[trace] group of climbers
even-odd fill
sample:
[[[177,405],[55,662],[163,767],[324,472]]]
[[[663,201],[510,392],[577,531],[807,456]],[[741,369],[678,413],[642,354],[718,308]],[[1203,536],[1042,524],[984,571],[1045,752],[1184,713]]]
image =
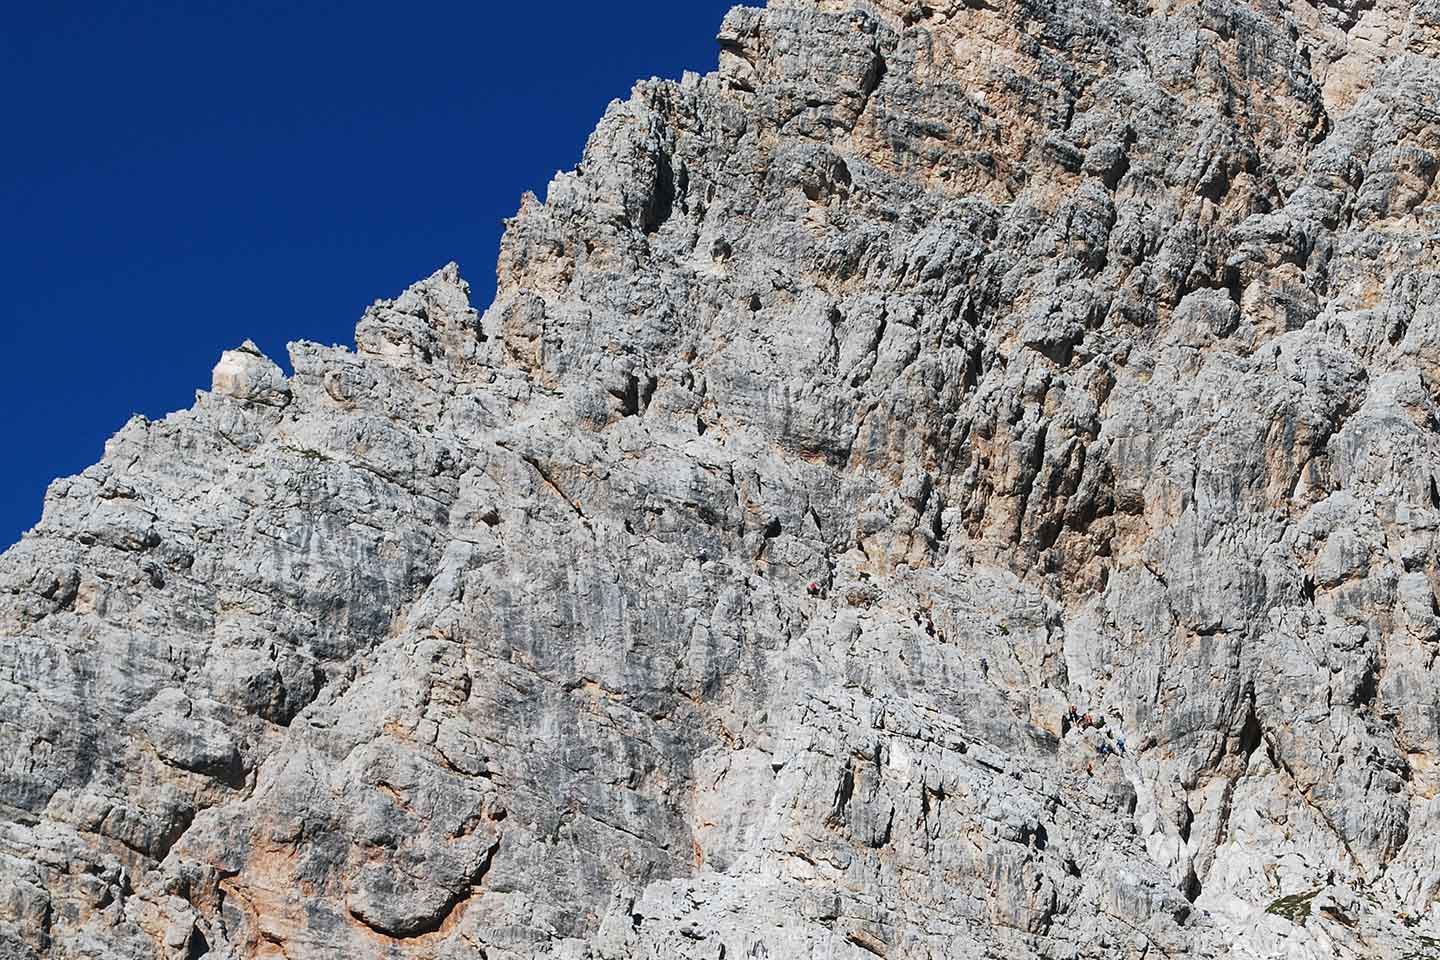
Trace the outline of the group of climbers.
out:
[[[1128,751],[1124,737],[1117,734],[1113,735],[1106,729],[1106,717],[1101,713],[1081,712],[1075,704],[1070,704],[1065,716],[1064,733],[1076,728],[1083,734],[1094,728],[1101,735],[1095,751],[1102,757],[1116,755],[1124,757]],[[946,642],[946,632],[937,628],[932,615],[928,609],[917,607],[912,616],[915,625],[924,629],[927,636],[942,643]],[[806,590],[809,597],[824,599],[828,592],[816,581],[809,581]],[[981,676],[988,680],[989,668],[988,658],[980,656],[977,661]],[[1093,762],[1086,766],[1093,772]]]
[[[916,626],[923,626],[927,636],[942,643],[946,643],[946,636],[944,630],[937,630],[930,612],[922,608],[917,608],[912,616]]]
[[[942,644],[947,642],[947,636],[944,630],[936,626],[932,614],[928,609],[917,607],[912,614],[915,625],[923,628],[927,637],[938,640]],[[815,581],[810,581],[807,586],[807,593],[812,597],[824,599],[825,595],[824,589]],[[989,665],[987,657],[981,656],[978,660],[979,669],[982,677],[988,679]]]
[[[941,628],[937,628],[932,615],[928,608],[918,607],[913,611],[912,618],[916,626],[922,627],[929,638],[934,639],[943,644],[948,642],[946,632]],[[826,599],[827,591],[816,581],[811,581],[807,583],[806,592],[811,598]],[[978,665],[982,677],[988,679],[989,667],[988,659],[982,655],[978,660]]]
[[[1112,735],[1106,728],[1106,717],[1100,713],[1080,712],[1076,705],[1070,704],[1066,713],[1064,731],[1077,728],[1082,734],[1092,729],[1099,732],[1100,738],[1095,751],[1102,757],[1116,755],[1124,757],[1127,749],[1125,738],[1118,734]],[[1093,775],[1093,764],[1087,764],[1087,768]]]
[[[1077,727],[1083,731],[1093,727],[1102,729],[1105,725],[1105,719],[1103,715],[1093,715],[1089,712],[1080,714],[1075,704],[1069,704],[1067,718],[1069,725]]]

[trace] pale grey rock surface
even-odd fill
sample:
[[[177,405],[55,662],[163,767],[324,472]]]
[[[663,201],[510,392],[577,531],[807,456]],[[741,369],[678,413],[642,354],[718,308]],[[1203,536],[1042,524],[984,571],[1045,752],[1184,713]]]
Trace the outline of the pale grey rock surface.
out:
[[[481,316],[453,264],[364,314],[353,350],[294,343],[291,376],[249,344],[226,353],[191,410],[125,426],[95,467],[51,486],[42,522],[0,560],[0,958],[519,958],[1440,957],[1440,619],[1436,599],[1440,520],[1440,5],[1433,1],[791,2],[731,12],[719,30],[718,72],[640,84],[602,119],[578,167],[523,203],[501,246],[498,298]],[[1069,704],[1106,721],[1098,730],[1070,722]]]

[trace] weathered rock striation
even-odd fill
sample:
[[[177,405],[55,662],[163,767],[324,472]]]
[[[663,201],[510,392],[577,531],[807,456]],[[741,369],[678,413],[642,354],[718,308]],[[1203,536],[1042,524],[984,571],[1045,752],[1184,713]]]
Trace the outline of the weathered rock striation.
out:
[[[225,354],[192,410],[125,426],[94,468],[51,486],[42,522],[0,560],[0,958],[519,958],[1440,957],[1440,185],[1440,3],[1435,0],[938,0],[790,1],[724,19],[717,73],[640,84],[602,119],[577,169],[523,201],[502,242],[496,302],[480,315],[453,264],[364,314],[352,349],[292,344],[290,376],[250,344]]]

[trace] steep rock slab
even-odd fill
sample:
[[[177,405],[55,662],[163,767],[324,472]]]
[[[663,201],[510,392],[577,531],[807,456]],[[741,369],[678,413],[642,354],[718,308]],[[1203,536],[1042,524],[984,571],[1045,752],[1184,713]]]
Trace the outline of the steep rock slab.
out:
[[[603,118],[578,167],[522,203],[502,242],[496,301],[480,316],[453,264],[363,316],[354,351],[293,343],[290,377],[249,343],[225,354],[192,410],[124,427],[95,468],[51,486],[42,522],[0,560],[0,954],[19,957],[1313,957],[1430,956],[1437,941],[1437,453],[1440,11],[1434,4],[793,2],[733,11],[719,28],[719,71],[641,84]]]

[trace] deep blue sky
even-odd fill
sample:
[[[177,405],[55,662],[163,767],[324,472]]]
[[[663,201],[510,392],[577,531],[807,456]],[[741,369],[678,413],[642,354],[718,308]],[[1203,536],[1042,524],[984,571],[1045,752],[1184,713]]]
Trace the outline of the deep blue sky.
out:
[[[37,521],[47,482],[96,462],[106,440],[136,411],[155,418],[190,405],[222,351],[250,337],[283,364],[285,343],[298,338],[351,345],[355,320],[370,301],[395,294],[451,259],[458,260],[482,310],[492,296],[501,219],[514,214],[525,188],[541,195],[554,171],[574,167],[586,137],[612,98],[625,97],[637,78],[715,69],[717,28],[732,0],[616,0],[552,4],[166,0],[9,4],[0,38],[0,304],[0,452],[0,549]]]

